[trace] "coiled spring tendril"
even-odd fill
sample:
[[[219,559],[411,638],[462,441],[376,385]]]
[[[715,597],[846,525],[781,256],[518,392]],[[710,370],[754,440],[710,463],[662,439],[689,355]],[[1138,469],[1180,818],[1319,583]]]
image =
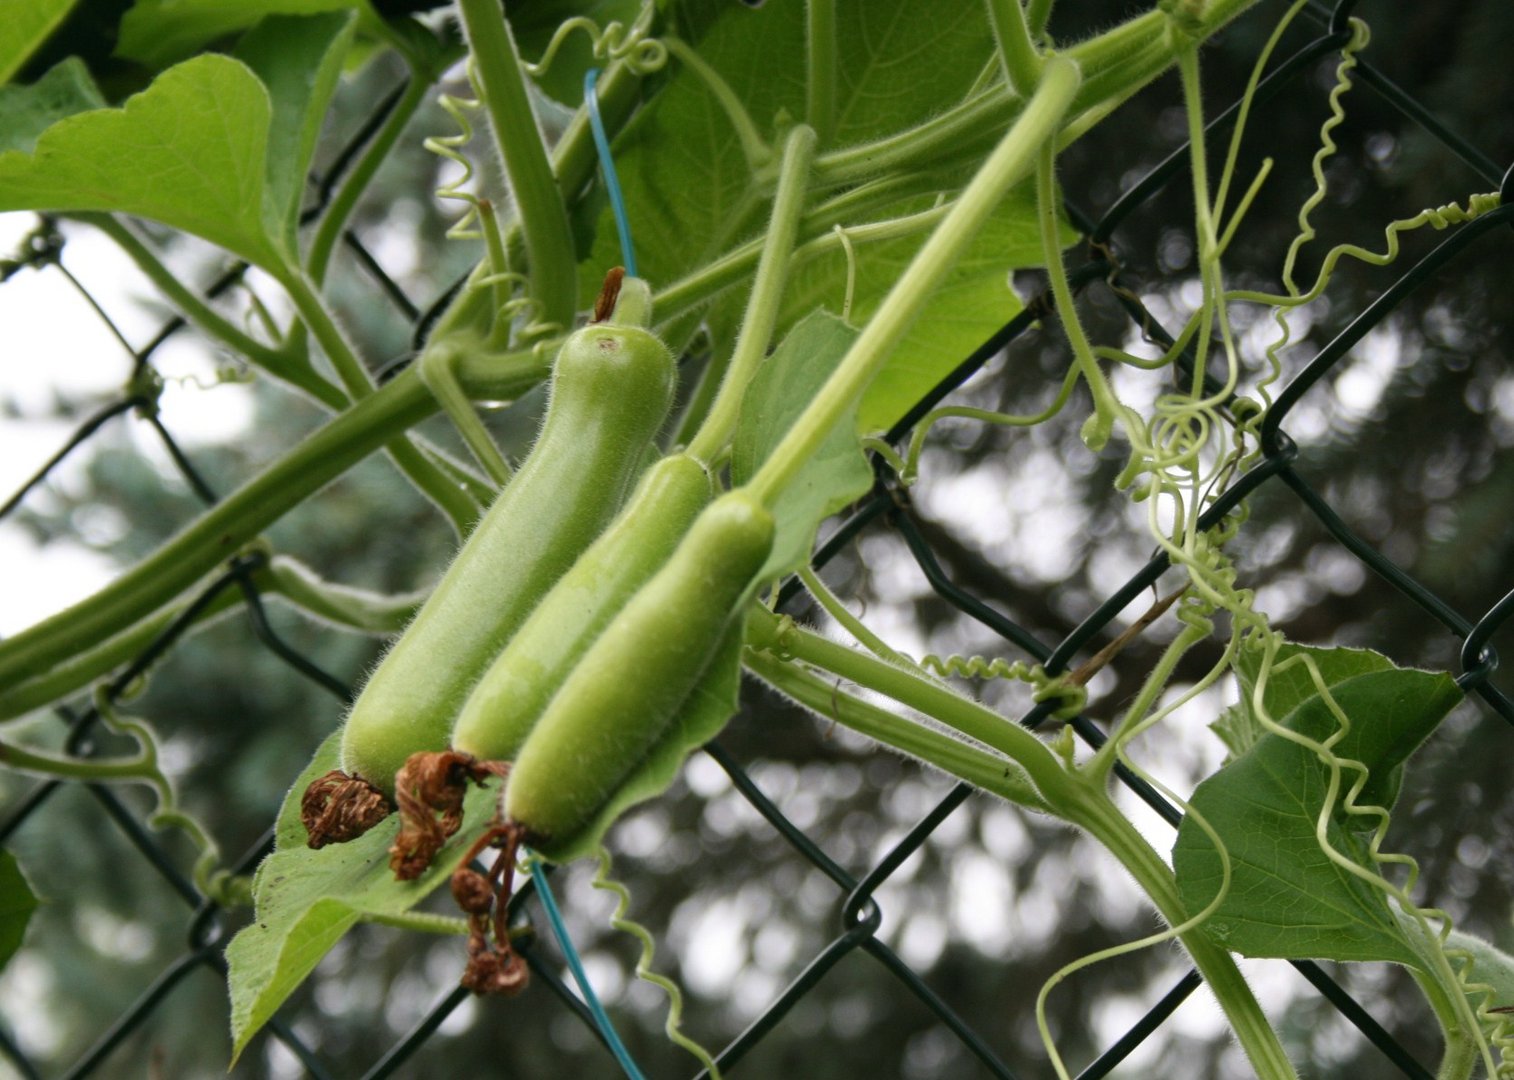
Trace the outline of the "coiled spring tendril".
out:
[[[482,108],[481,89],[474,62],[470,59],[466,65],[466,76],[474,97],[465,97],[444,92],[439,94],[438,102],[458,128],[454,134],[427,136],[422,144],[426,150],[461,167],[461,174],[434,189],[437,198],[464,202],[469,207],[462,217],[448,229],[445,235],[450,239],[483,239],[484,235],[479,225],[479,197],[465,188],[473,180],[474,167],[462,150],[474,137],[474,127],[469,114]]]
[[[598,862],[592,885],[595,889],[609,892],[617,898],[617,905],[610,918],[611,928],[634,936],[641,946],[634,973],[636,978],[659,987],[668,995],[669,1004],[664,1029],[668,1039],[684,1049],[699,1061],[713,1080],[720,1080],[722,1074],[712,1055],[682,1031],[681,1024],[683,1001],[681,990],[674,981],[654,971],[652,967],[655,957],[655,939],[645,927],[628,917],[631,896],[624,885],[610,877],[611,859],[607,849],[601,845],[597,856]]]
[[[622,61],[636,74],[647,74],[657,71],[667,62],[668,49],[662,42],[649,36],[647,25],[641,20],[629,27],[618,21],[611,21],[601,28],[589,17],[576,16],[560,24],[543,52],[541,59],[535,63],[523,63],[524,70],[533,77],[539,77],[550,68],[567,38],[577,31],[585,32],[590,37],[592,54],[599,62]]]

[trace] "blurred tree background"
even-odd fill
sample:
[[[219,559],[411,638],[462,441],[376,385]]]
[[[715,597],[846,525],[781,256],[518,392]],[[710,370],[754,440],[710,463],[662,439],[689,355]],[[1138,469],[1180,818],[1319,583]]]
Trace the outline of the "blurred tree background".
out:
[[[1509,589],[1514,568],[1514,336],[1507,241],[1484,240],[1414,293],[1289,418],[1303,473],[1359,534],[1473,619]],[[1154,917],[1109,859],[1067,830],[978,796],[959,807],[878,894],[883,939],[1022,1076],[1047,1075],[1032,1013],[1036,989],[1063,963],[1151,931]],[[689,1032],[711,1048],[733,1039],[840,930],[841,893],[760,818],[713,759],[698,755],[671,794],[635,811],[612,833],[616,871],[660,945],[656,965],[686,988]],[[1110,488],[1119,460],[1085,451],[1075,410],[1027,432],[952,422],[933,431],[912,498],[918,524],[951,580],[1051,643],[1061,638],[1145,561],[1144,515]],[[125,840],[85,788],[62,789],[9,842],[44,903],[0,986],[7,1032],[51,1077],[72,1063],[185,949],[189,909]],[[239,612],[176,647],[126,710],[150,719],[164,738],[182,797],[232,856],[258,842],[296,774],[342,714],[337,700],[262,648]],[[803,716],[754,684],[719,744],[826,853],[858,877],[953,786],[943,777]],[[1505,778],[1509,731],[1488,709],[1464,704],[1414,763],[1389,846],[1420,859],[1423,893],[1469,930],[1509,948],[1514,800]],[[1242,572],[1280,628],[1297,641],[1371,646],[1406,664],[1455,668],[1458,642],[1333,541],[1279,484],[1262,488],[1235,548]],[[986,1075],[949,1032],[872,959],[857,951],[828,973],[735,1070],[741,1076],[932,1078]],[[1514,8],[1494,0],[1449,5],[1357,4],[1374,37],[1363,57],[1496,162],[1514,158]],[[456,984],[460,943],[361,927],[330,955],[283,1014],[335,1076],[358,1076]],[[447,526],[377,457],[283,518],[268,539],[335,580],[393,592],[424,587],[451,549]],[[1377,248],[1386,222],[1490,188],[1366,87],[1351,92],[1303,281],[1328,245],[1347,239]],[[86,542],[127,566],[199,513],[200,501],[123,420],[87,443],[87,469],[34,495],[11,520],[41,542]],[[467,1001],[400,1072],[400,1076],[610,1076],[610,1059],[560,1003],[540,986],[514,1000]],[[1254,116],[1237,177],[1247,182],[1264,156],[1277,163],[1226,260],[1231,284],[1272,288],[1303,197],[1337,59],[1327,55]],[[419,306],[434,300],[474,254],[440,238],[454,209],[432,199],[437,164],[417,136],[451,129],[434,107],[423,112],[354,220],[356,233]],[[899,534],[878,521],[823,576],[904,650],[1019,655],[932,593]],[[1177,79],[1169,74],[1064,153],[1059,170],[1071,204],[1093,219],[1186,137]],[[576,866],[557,877],[575,939],[649,1076],[689,1075],[691,1061],[662,1036],[663,995],[630,979],[635,943],[606,929],[610,902]],[[1061,984],[1051,997],[1054,1031],[1069,1062],[1084,1062],[1115,1040],[1187,967],[1178,951],[1158,948],[1100,965]],[[184,981],[105,1064],[102,1075],[223,1076],[229,1053],[224,982],[207,969]],[[1182,174],[1114,233],[1122,283],[1174,333],[1197,295],[1188,175]],[[1312,1077],[1387,1076],[1388,1064],[1283,964],[1249,965],[1294,1057]],[[234,440],[192,447],[193,465],[222,493],[321,422],[319,412],[256,382],[203,391],[248,396],[255,418]],[[1050,323],[1001,355],[952,400],[1023,414],[1047,401],[1068,362],[1059,328]],[[1128,1075],[1243,1076],[1246,1068],[1201,992],[1132,1059]],[[1346,263],[1283,361],[1293,373],[1438,238],[1425,229],[1387,271]],[[1384,965],[1328,966],[1422,1062],[1437,1060],[1436,1029],[1409,979]],[[1224,701],[1209,693],[1143,744],[1146,764],[1181,790],[1218,764],[1224,748],[1204,727]],[[379,301],[362,266],[343,257],[332,278],[341,315],[368,355],[402,358],[409,349],[409,318]],[[1211,111],[1235,100],[1282,4],[1262,3],[1202,53]],[[346,683],[358,682],[381,643],[315,624],[273,603],[274,628],[295,650]],[[1107,722],[1133,694],[1169,632],[1159,622],[1094,684],[1089,715]],[[403,73],[379,59],[337,96],[322,168]],[[1131,14],[1125,0],[1062,0],[1052,33],[1069,41]],[[1095,340],[1137,346],[1141,337],[1102,282],[1083,295]],[[260,1036],[234,1073],[248,1077],[303,1075],[289,1051]],[[1259,364],[1272,322],[1240,309],[1247,362]],[[532,431],[529,403],[494,418],[502,439],[518,447]],[[215,266],[205,251],[179,242],[169,256],[208,280]],[[988,685],[984,697],[1015,716],[1029,704],[1016,689]],[[0,806],[15,808],[35,782],[3,773]],[[1322,30],[1306,16],[1285,36],[1280,57]],[[1158,393],[1156,376],[1117,383],[1136,402]],[[62,397],[54,415],[80,419],[99,402]],[[49,714],[26,721],[35,732],[66,730]],[[1035,273],[1013,282],[1023,297],[1040,288]],[[83,228],[65,224],[63,262]],[[69,359],[11,355],[13,365]]]

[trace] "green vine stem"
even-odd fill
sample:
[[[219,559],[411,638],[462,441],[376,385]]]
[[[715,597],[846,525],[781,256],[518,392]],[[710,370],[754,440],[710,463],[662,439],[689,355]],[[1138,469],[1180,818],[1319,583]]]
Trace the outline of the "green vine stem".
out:
[[[736,134],[748,166],[754,172],[759,172],[772,161],[773,151],[762,138],[740,98],[724,79],[691,46],[676,37],[667,37],[662,40],[669,53],[704,82],[721,107]]]
[[[99,645],[165,605],[254,540],[261,531],[359,461],[435,411],[436,403],[412,367],[320,428],[153,553],[90,597],[0,642],[0,686],[10,686]],[[501,355],[467,354],[458,374],[473,397],[509,401],[542,381],[547,363],[529,350]]]
[[[499,0],[459,0],[459,10],[473,55],[485,105],[510,184],[526,248],[532,295],[539,304],[542,319],[570,327],[576,312],[576,260],[566,206],[544,146],[529,99],[517,50]]]
[[[837,40],[835,0],[806,0],[806,86],[807,94],[806,117],[821,144],[828,144],[834,136],[837,92]]]
[[[1013,763],[944,734],[920,722],[903,718],[842,689],[808,668],[764,652],[747,649],[743,661],[748,670],[779,693],[816,714],[927,763],[955,777],[1033,810],[1050,814],[1051,809],[1020,768]]]
[[[998,47],[1000,64],[1007,84],[1021,97],[1028,96],[1033,90],[1039,78],[1041,58],[1034,45],[1021,0],[983,0]]]
[[[1130,872],[1171,926],[1180,926],[1189,918],[1181,905],[1172,871],[1117,808],[1098,779],[1067,771],[1054,752],[1028,731],[937,682],[829,640],[758,608],[748,619],[749,638],[755,647],[809,664],[911,707],[969,738],[1003,754],[1020,767],[1048,811],[1088,831]],[[1292,1080],[1296,1076],[1280,1044],[1231,956],[1200,929],[1184,931],[1179,937],[1220,1002],[1259,1076],[1272,1080]],[[1007,777],[980,776],[984,790],[1020,802],[1025,787],[1016,772]],[[928,749],[913,741],[911,752]]]
[[[1034,96],[947,214],[904,270],[832,375],[753,478],[749,488],[769,506],[862,393],[929,300],[937,284],[944,278],[1011,186],[1030,172],[1040,147],[1053,136],[1079,84],[1080,76],[1075,63],[1061,58],[1048,59]]]
[[[1296,1080],[1297,1074],[1232,955],[1199,927],[1177,935],[1226,1015],[1257,1076],[1263,1080]],[[1189,918],[1179,896],[1173,872],[1101,788],[1092,788],[1093,795],[1070,803],[1054,802],[1054,809],[1069,822],[1084,829],[1116,858],[1133,877],[1169,926],[1180,926]]]
[[[1053,0],[1027,0],[1026,20],[1031,34],[1037,37],[1044,33],[1053,5]]]
[[[1081,797],[1085,790],[1099,789],[1065,771],[1056,756],[1035,735],[929,677],[829,640],[758,607],[748,615],[748,639],[752,646],[811,665],[881,694],[921,712],[974,741],[1001,754],[1024,771],[1046,805],[1054,806]]]
[[[284,602],[308,618],[349,631],[380,637],[399,633],[406,626],[425,597],[425,590],[392,596],[329,581],[298,560],[286,555],[276,555],[250,572],[251,583],[263,595]],[[0,721],[16,718],[68,696],[141,656],[170,625],[182,616],[189,605],[178,605],[153,613],[98,646],[0,692]],[[239,588],[226,587],[196,613],[190,631],[201,629],[244,604],[245,594]]]
[[[371,378],[310,280],[298,270],[290,269],[282,282],[298,313],[335,368],[344,386],[355,401],[363,400],[375,392]],[[479,507],[465,490],[435,464],[405,434],[399,434],[385,447],[395,464],[420,492],[434,503],[448,517],[459,537],[465,535],[479,516]]]
[[[323,283],[336,245],[358,201],[421,104],[425,101],[433,83],[431,73],[413,67],[405,90],[342,183],[326,208],[307,249],[305,264],[309,278],[317,284]]]
[[[710,411],[688,447],[688,453],[701,462],[710,463],[722,452],[736,426],[744,390],[767,353],[779,312],[806,191],[806,183],[816,144],[816,132],[805,124],[792,128],[785,141],[776,195],[753,286],[730,362]]]
[[[369,912],[362,915],[359,921],[388,926],[405,931],[455,936],[466,936],[471,932],[468,921],[462,918],[425,912]]]
[[[119,246],[180,314],[198,329],[276,377],[298,388],[331,410],[340,410],[349,400],[341,389],[299,359],[294,351],[271,346],[257,340],[222,316],[184,284],[125,223],[111,215],[100,213],[79,213],[72,216],[97,228]]]

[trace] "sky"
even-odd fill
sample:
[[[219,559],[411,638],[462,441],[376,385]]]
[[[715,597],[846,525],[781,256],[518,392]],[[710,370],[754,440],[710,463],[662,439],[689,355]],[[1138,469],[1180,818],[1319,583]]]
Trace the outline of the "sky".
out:
[[[0,286],[0,327],[5,328],[0,360],[0,500],[8,499],[68,438],[81,420],[117,398],[133,364],[128,350],[63,273],[50,268],[21,270]],[[40,548],[25,530],[10,520],[0,520],[0,635],[10,635],[94,591],[114,574],[113,563],[78,543],[59,541]],[[249,423],[252,407],[245,387],[226,383],[207,390],[201,385],[215,378],[212,358],[191,333],[182,333],[153,354],[155,363],[166,379],[160,414],[166,427],[187,447],[235,439]],[[134,347],[151,339],[166,316],[142,306],[153,297],[151,286],[110,240],[84,227],[67,227],[62,261]],[[51,492],[78,483],[88,451],[81,447],[23,504],[45,509]],[[0,254],[11,256],[38,221],[31,213],[0,213]],[[160,444],[150,431],[128,414],[111,422],[130,431],[133,442],[154,462],[168,465]],[[113,527],[108,513],[76,523],[83,535]],[[54,413],[60,396],[75,405],[78,419],[59,420]]]

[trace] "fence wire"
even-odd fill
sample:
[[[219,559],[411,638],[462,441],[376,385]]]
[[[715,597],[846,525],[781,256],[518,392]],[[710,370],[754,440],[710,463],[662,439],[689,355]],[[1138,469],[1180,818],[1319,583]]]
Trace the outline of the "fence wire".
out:
[[[1283,389],[1263,426],[1262,457],[1206,514],[1200,525],[1208,528],[1261,488],[1284,489],[1347,551],[1460,644],[1458,683],[1493,712],[1514,724],[1514,701],[1490,681],[1499,661],[1490,639],[1514,614],[1514,589],[1481,612],[1464,615],[1355,532],[1307,477],[1308,460],[1285,430],[1291,409],[1403,300],[1482,236],[1514,220],[1514,171],[1502,175],[1492,160],[1445,127],[1429,109],[1363,59],[1356,69],[1361,82],[1501,193],[1503,206],[1459,227],[1403,274],[1318,353]],[[877,893],[974,790],[957,785],[860,877],[832,858],[770,799],[737,757],[717,740],[705,749],[769,827],[833,885],[839,909],[834,934],[761,1014],[716,1056],[723,1071],[735,1068],[836,965],[856,952],[866,956],[932,1013],[989,1075],[1005,1080],[1039,1073],[1036,1062],[1008,1062],[878,935],[885,918]],[[853,546],[864,529],[888,529],[902,540],[934,592],[947,603],[1056,675],[1168,569],[1165,556],[1155,555],[1066,637],[1047,642],[952,581],[918,523],[907,492],[880,463],[874,488],[834,529],[814,557],[817,568]],[[134,854],[155,869],[183,906],[184,949],[61,1075],[68,1078],[109,1075],[105,1062],[165,1006],[173,991],[201,969],[226,977],[223,953],[238,917],[201,894],[142,814],[105,785],[83,784]],[[1142,335],[1166,348],[1174,338],[1126,284],[1115,230],[1187,171],[1187,147],[1180,148],[1096,216],[1069,205],[1068,214],[1088,239],[1085,261],[1069,268],[1077,288],[1107,287]],[[239,592],[260,643],[297,673],[345,701],[352,689],[288,645],[268,622],[254,575],[261,557],[237,556],[143,652],[107,683],[106,695],[114,700],[178,644],[209,607],[231,590]],[[71,453],[128,413],[150,426],[197,497],[208,507],[217,496],[142,393],[130,392],[98,409],[0,509],[7,515]],[[1315,962],[1293,961],[1302,978],[1403,1076],[1431,1080],[1433,1069],[1420,1063],[1356,999]],[[1310,11],[1320,26],[1319,35],[1274,66],[1252,104],[1258,113],[1286,92],[1307,93],[1298,81],[1349,39],[1349,2]],[[900,445],[920,419],[1052,310],[1044,293],[975,350],[888,433],[889,441]],[[1109,1075],[1202,984],[1191,969],[1151,1003],[1147,1011],[1078,1075],[1090,1079]],[[396,1075],[470,996],[460,987],[445,995],[401,1038],[385,1049],[363,1075],[370,1080]],[[392,279],[354,231],[347,230],[344,243],[419,338],[440,302],[423,309]],[[596,1040],[604,1041],[585,1006],[559,976],[557,960],[527,936],[521,948],[536,981]],[[66,274],[64,236],[44,217],[17,257],[3,265],[3,279],[26,270]],[[398,86],[310,188],[317,196],[305,219],[317,217],[339,178],[403,92]],[[20,828],[46,815],[55,795],[71,782],[48,779],[14,798],[0,817],[0,847]],[[336,1077],[310,1039],[281,1014],[266,1029],[313,1078]],[[89,755],[99,732],[98,711],[58,708],[70,754]],[[1175,829],[1182,815],[1151,787],[1117,765],[1119,779]],[[0,1054],[27,1080],[45,1075],[5,1025],[0,1023]],[[157,349],[186,324],[174,317],[141,349],[131,350],[134,376],[149,368]],[[236,873],[250,873],[273,847],[272,827],[233,864]],[[509,903],[516,922],[532,919],[534,891],[529,881]],[[1106,738],[1094,721],[1082,715],[1070,722],[1079,737],[1095,748]],[[204,292],[213,298],[239,282],[246,266],[229,267]],[[1211,120],[1209,134],[1223,134],[1237,113],[1234,105]],[[1034,707],[1019,721],[1030,729],[1042,725],[1052,707]],[[792,580],[780,590],[783,605],[798,600],[801,588]]]

